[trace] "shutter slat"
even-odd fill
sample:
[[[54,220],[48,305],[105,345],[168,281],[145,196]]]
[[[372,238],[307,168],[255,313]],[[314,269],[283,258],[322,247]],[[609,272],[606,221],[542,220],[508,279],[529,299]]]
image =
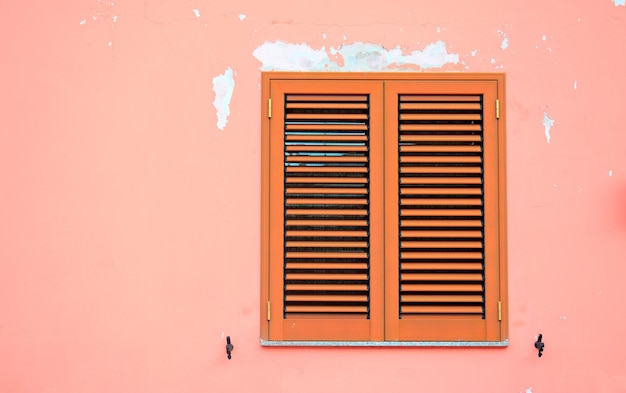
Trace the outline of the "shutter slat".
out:
[[[363,102],[359,103],[348,103],[334,102],[330,103],[324,102],[310,102],[292,101],[287,103],[285,107],[288,109],[353,109],[360,109],[364,110],[367,109],[367,103]]]
[[[364,284],[340,283],[342,284],[326,284],[328,283],[320,284],[296,284],[288,283],[285,287],[286,291],[301,291],[305,292],[318,291],[331,291],[336,292],[340,291],[355,292],[363,292],[368,290],[368,285]]]
[[[369,244],[365,241],[318,241],[286,241],[286,247],[324,247],[347,248],[366,248]]]
[[[350,131],[356,131],[363,132],[368,130],[367,124],[356,123],[328,124],[293,123],[285,124],[285,131],[289,132],[292,131],[300,131],[317,132],[322,131],[328,135],[333,135],[339,132]],[[293,137],[293,135],[288,135],[285,137]]]
[[[299,152],[297,153],[306,152],[367,152],[367,146],[351,145],[341,145],[337,146],[333,145],[318,145],[308,144],[299,146],[293,145],[287,145],[285,150],[289,153],[294,152]]]
[[[406,113],[400,113],[400,121],[465,121],[481,121],[481,115],[468,113],[462,114],[455,114],[443,113],[439,114],[435,113],[420,114]]]
[[[288,177],[285,179],[287,184],[294,183],[305,183],[328,184],[363,184],[367,183],[367,178],[363,177],[323,177]]]
[[[368,309],[367,306],[343,306],[331,305],[321,306],[313,305],[309,306],[305,305],[300,305],[296,306],[287,304],[285,310],[287,314],[292,313],[305,313],[309,314],[328,313],[367,313]]]
[[[367,295],[350,295],[328,295],[322,297],[325,302],[367,302]],[[315,295],[294,295],[286,294],[286,302],[310,302],[319,301],[319,297]]]
[[[482,288],[482,284],[467,284],[455,283],[455,285],[443,284],[423,283],[417,284],[413,284],[401,283],[401,289],[402,293],[417,292],[436,292],[443,293],[472,292],[476,292],[480,293],[483,289]]]
[[[480,110],[481,106],[479,102],[452,103],[432,102],[404,102],[400,104],[400,110],[415,110],[430,111],[437,110],[441,111],[462,110],[473,111]]]
[[[404,302],[421,303],[446,303],[450,302],[457,303],[478,303],[482,302],[482,296],[478,295],[462,295],[449,294],[445,295],[403,295],[400,300]]]
[[[366,263],[317,263],[305,262],[301,263],[293,262],[287,262],[285,266],[289,270],[297,269],[320,270],[366,270],[368,266]]]
[[[454,123],[450,124],[440,123],[429,123],[421,124],[402,124],[399,129],[404,132],[413,131],[432,131],[440,132],[444,131],[463,132],[468,132],[481,131],[481,124],[471,124]],[[401,136],[402,139],[405,136]]]
[[[333,259],[348,258],[352,259],[361,258],[367,258],[367,252],[331,252],[327,251],[313,252],[291,252],[287,251],[286,254],[286,258],[319,259]]]
[[[316,227],[366,227],[368,224],[366,220],[316,220],[312,219],[310,220],[286,220],[285,226],[300,226],[307,227],[305,226]]]
[[[412,188],[406,187],[402,187],[400,191],[401,195],[442,195],[446,196],[451,195],[459,195],[463,196],[468,195],[482,195],[482,190],[480,187],[464,188],[448,188],[444,187],[436,188],[416,187]]]
[[[351,95],[339,94],[341,95],[327,94],[312,95],[302,94],[287,94],[286,97],[286,103],[305,102],[336,102],[340,104],[343,102],[367,102],[368,100],[367,95]]]
[[[479,230],[401,230],[401,239],[412,238],[437,238],[448,239],[471,238],[483,238],[483,233]]]
[[[367,282],[367,274],[333,274],[321,273],[317,274],[313,273],[286,273],[286,280],[291,281],[289,280],[314,281],[342,281],[347,280],[356,281],[360,281]]]
[[[401,135],[400,139],[400,143],[407,142],[415,142],[428,143],[437,142],[442,143],[451,142],[455,143],[466,142],[481,142],[481,135],[458,135],[428,134],[407,134],[405,135]]]
[[[474,273],[463,274],[459,273],[401,273],[401,282],[412,281],[429,281],[452,282],[457,281],[462,282],[471,281],[478,282],[482,282],[482,275]],[[456,284],[451,284],[452,287]]]
[[[297,237],[301,237],[315,239],[334,237],[344,237],[348,238],[367,237],[368,233],[364,230],[360,231],[356,230],[287,230],[284,235],[288,238]]]
[[[464,185],[471,185],[482,184],[482,179],[479,177],[400,177],[400,183],[402,184],[413,185],[411,184],[420,185],[433,185],[444,184],[455,185],[459,184]]]
[[[296,120],[307,121],[315,121],[324,120],[328,121],[339,120],[350,120],[352,121],[359,120],[363,121],[367,119],[367,114],[348,114],[326,113],[286,113],[285,119],[287,122]]]
[[[353,142],[351,143],[366,142],[368,137],[365,135],[334,135],[330,134],[316,135],[307,133],[305,134],[291,135],[287,135],[285,139],[288,142],[300,141],[307,142],[325,142],[329,143],[338,142]]]
[[[403,241],[401,244],[401,248],[482,248],[482,241]]]
[[[458,156],[400,156],[400,164],[424,163],[433,164],[480,164],[482,163],[482,158],[479,156]]]
[[[481,252],[401,252],[401,256],[402,260],[412,259],[422,259],[426,260],[437,259],[467,259],[480,260],[483,256]]]
[[[482,314],[484,311],[482,305],[474,306],[451,306],[435,305],[431,306],[425,305],[421,306],[405,305],[401,305],[401,311],[404,315],[405,313],[410,314]]]
[[[401,228],[412,227],[433,227],[437,228],[460,227],[482,227],[483,225],[482,220],[423,220],[405,219],[401,221]]]
[[[442,145],[400,145],[400,152],[403,153],[469,153],[477,153],[481,152],[482,147],[474,145],[449,145],[446,144]]]
[[[418,102],[481,102],[481,95],[403,95],[405,94],[399,96],[399,103]]]
[[[414,206],[418,207],[425,206],[469,206],[482,206],[482,202],[483,202],[481,198],[400,198],[400,206]]]
[[[447,167],[443,166],[403,166],[400,170],[400,175],[411,174],[465,174],[469,173],[474,174],[481,174],[482,172],[481,167],[477,167],[465,166],[467,167],[451,166]]]
[[[479,209],[437,209],[419,208],[414,209],[401,209],[400,214],[403,218],[418,216],[424,217],[439,216],[459,217],[472,216],[470,217],[482,216],[482,211]]]
[[[453,263],[449,262],[417,262],[419,263],[403,262],[401,268],[402,271],[420,271],[435,270],[439,271],[443,270],[448,271],[478,271],[482,270],[482,263],[470,262]]]
[[[335,196],[361,194],[367,194],[368,190],[363,187],[345,188],[319,187],[312,187],[308,188],[287,188],[285,192],[288,197],[299,195],[320,194],[330,195]]]

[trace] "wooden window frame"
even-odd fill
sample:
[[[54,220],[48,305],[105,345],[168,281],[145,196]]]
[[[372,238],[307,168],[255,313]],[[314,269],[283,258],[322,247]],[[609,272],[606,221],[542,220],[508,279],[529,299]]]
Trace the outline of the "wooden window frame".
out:
[[[500,73],[324,73],[263,72],[262,76],[261,197],[261,341],[263,345],[366,345],[397,346],[402,345],[449,346],[508,346],[506,214],[505,76]],[[287,94],[290,88],[296,85],[313,94],[329,93],[332,89],[367,93],[372,91],[370,107],[385,109],[371,115],[372,130],[369,154],[371,164],[369,218],[372,222],[381,222],[382,226],[370,226],[370,258],[381,263],[372,263],[370,269],[369,316],[368,320],[316,321],[283,319],[283,268],[272,268],[272,261],[283,260],[284,249],[271,246],[272,231],[283,230],[284,207],[280,198],[270,197],[270,190],[282,189],[284,177],[274,175],[283,165],[284,156],[270,155],[272,144],[285,144],[275,137],[284,128],[282,107],[274,97]],[[490,151],[483,162],[485,187],[490,191],[484,196],[485,241],[484,259],[491,261],[484,269],[485,294],[483,322],[464,320],[398,319],[399,299],[385,293],[385,288],[399,288],[399,272],[398,263],[391,262],[399,259],[398,232],[382,228],[399,228],[398,166],[385,164],[398,160],[398,144],[384,143],[389,133],[397,135],[399,126],[398,111],[390,115],[385,103],[397,100],[398,94],[416,92],[416,85],[433,94],[458,94],[471,91],[486,95],[482,109],[489,133],[484,139],[484,149]]]

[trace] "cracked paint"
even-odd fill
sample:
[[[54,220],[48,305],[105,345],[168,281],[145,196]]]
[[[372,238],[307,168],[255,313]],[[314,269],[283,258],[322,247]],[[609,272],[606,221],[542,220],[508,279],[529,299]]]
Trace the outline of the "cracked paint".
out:
[[[227,123],[230,112],[229,106],[231,101],[235,83],[233,75],[233,70],[229,67],[223,74],[213,78],[213,90],[215,94],[215,98],[212,105],[216,108],[216,111],[218,120],[217,123],[217,127],[223,131]]]
[[[386,49],[380,44],[365,43],[359,42],[343,45],[336,49],[332,47],[327,50],[324,46],[320,49],[314,49],[306,44],[293,44],[280,41],[266,42],[255,49],[252,54],[263,64],[261,70],[307,71],[379,71],[392,69],[399,70],[406,66],[416,66],[421,69],[440,68],[447,64],[459,64],[459,55],[447,52],[446,44],[441,40],[428,45],[422,50],[417,50],[405,55],[401,48]]]
[[[550,131],[552,126],[554,126],[554,120],[549,117],[546,110],[544,112],[543,120],[542,124],[544,125],[544,131],[547,141],[547,143],[550,143],[551,137]]]

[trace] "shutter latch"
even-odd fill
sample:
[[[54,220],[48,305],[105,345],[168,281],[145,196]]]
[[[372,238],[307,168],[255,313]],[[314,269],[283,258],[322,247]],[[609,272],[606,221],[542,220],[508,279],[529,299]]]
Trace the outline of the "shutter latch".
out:
[[[270,309],[270,301],[268,301],[267,304],[267,319],[269,322],[271,318]]]
[[[499,119],[500,117],[500,104],[498,98],[496,101],[496,119]]]
[[[501,301],[498,301],[498,321],[502,321],[502,305]]]

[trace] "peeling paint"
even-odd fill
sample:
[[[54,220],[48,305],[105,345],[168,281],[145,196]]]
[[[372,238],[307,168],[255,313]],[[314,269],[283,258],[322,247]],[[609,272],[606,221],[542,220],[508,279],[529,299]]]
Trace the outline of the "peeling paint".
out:
[[[532,387],[530,387],[526,389],[526,393],[532,393]]]
[[[306,44],[293,44],[278,41],[274,42],[266,42],[255,49],[253,53],[254,57],[261,61],[263,70],[318,71],[379,71],[393,69],[404,69],[403,66],[416,66],[421,69],[440,68],[447,64],[458,64],[460,55],[448,53],[444,42],[440,41],[427,45],[422,51],[416,50],[406,55],[399,47],[392,49],[386,49],[380,44],[365,43],[359,42],[343,45],[336,49],[332,47],[327,50],[323,47],[317,50],[312,48]],[[328,55],[334,56],[332,60]]]
[[[613,175],[613,170],[609,170],[609,177],[612,177]]]
[[[198,9],[194,9],[192,10],[196,18],[199,18],[200,17],[200,13]]]
[[[213,102],[213,105],[216,109],[218,121],[217,122],[217,127],[223,131],[227,123],[230,112],[229,106],[231,101],[235,83],[233,75],[233,70],[229,67],[223,74],[213,78],[213,90],[215,94],[215,98]]]
[[[613,1],[616,7],[617,6],[626,6],[626,0],[613,0]]]
[[[574,90],[577,90],[577,81],[574,81]]]
[[[500,38],[501,36],[502,40],[500,47],[503,50],[507,49],[509,44],[509,41],[507,36],[505,32],[499,29],[498,34]]]
[[[239,14],[239,16],[238,16],[241,21],[245,20],[247,16],[245,15],[247,14]]]
[[[81,25],[85,25],[86,24],[86,20],[84,19],[82,20],[81,20],[79,24]]]
[[[544,130],[547,141],[547,143],[550,143],[551,137],[550,130],[553,125],[554,127],[554,120],[549,117],[546,111],[544,111],[543,121],[542,123],[544,126]]]

